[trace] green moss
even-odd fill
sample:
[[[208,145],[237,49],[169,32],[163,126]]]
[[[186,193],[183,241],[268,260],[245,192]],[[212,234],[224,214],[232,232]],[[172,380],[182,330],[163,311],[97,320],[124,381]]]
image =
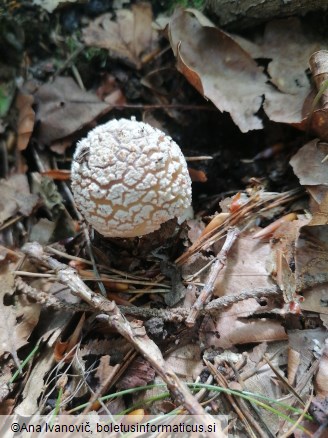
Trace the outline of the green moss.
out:
[[[205,0],[171,0],[169,3],[169,10],[174,10],[174,8],[178,6],[186,8],[194,8],[199,10],[203,10],[205,6]]]

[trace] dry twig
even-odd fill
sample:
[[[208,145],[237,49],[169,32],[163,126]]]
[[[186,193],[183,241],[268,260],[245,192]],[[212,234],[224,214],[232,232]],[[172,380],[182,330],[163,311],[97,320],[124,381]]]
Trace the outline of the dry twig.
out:
[[[187,410],[191,414],[200,416],[199,418],[206,427],[213,424],[213,418],[205,412],[203,408],[197,400],[190,392],[188,388],[182,383],[169,365],[165,363],[161,351],[153,341],[149,339],[141,322],[137,321],[129,323],[121,313],[115,302],[108,300],[102,296],[98,295],[88,288],[79,277],[75,270],[60,262],[45,253],[41,245],[35,242],[26,244],[22,249],[24,253],[41,264],[55,271],[59,281],[67,285],[71,289],[72,293],[88,303],[95,310],[102,313],[98,317],[105,321],[132,344],[149,362],[158,374],[164,381],[167,385],[173,398]],[[219,438],[225,436],[224,432],[221,431],[207,435]]]
[[[211,268],[205,285],[197,299],[193,305],[188,316],[186,320],[186,325],[190,327],[194,325],[198,316],[199,312],[210,299],[212,295],[217,277],[225,265],[226,264],[227,254],[237,238],[239,234],[238,228],[232,228],[228,230],[226,240],[220,252],[217,256],[215,261]]]
[[[207,304],[204,309],[199,310],[199,317],[204,316],[209,314],[214,315],[221,312],[228,307],[237,302],[252,298],[271,297],[281,297],[282,292],[278,287],[273,285],[272,288],[260,288],[252,290],[243,290],[237,295],[224,296],[214,300]],[[64,303],[54,296],[38,290],[25,283],[20,277],[16,277],[15,284],[17,290],[29,296],[34,300],[43,305],[54,308],[58,310],[66,310],[75,312],[80,311],[94,311],[95,309],[86,303],[78,304]],[[128,315],[140,318],[144,320],[152,318],[161,318],[163,321],[181,323],[185,321],[189,314],[189,309],[180,307],[168,309],[145,308],[133,306],[118,306],[120,310],[124,315]]]

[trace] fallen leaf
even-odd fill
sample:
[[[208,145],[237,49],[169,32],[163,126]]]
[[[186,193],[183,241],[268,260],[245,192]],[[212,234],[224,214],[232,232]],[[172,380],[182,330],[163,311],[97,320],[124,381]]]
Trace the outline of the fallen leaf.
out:
[[[250,319],[254,313],[267,312],[278,305],[267,300],[267,306],[261,306],[255,299],[251,298],[234,304],[214,319],[209,317],[204,323],[202,330],[205,345],[221,348],[229,348],[238,344],[267,341],[269,342],[286,339],[286,334],[284,329],[278,321],[262,318]],[[273,283],[267,271],[271,251],[268,243],[254,241],[251,236],[246,234],[239,237],[230,251],[225,270],[219,275],[215,287],[215,296],[237,295],[244,290],[252,290],[260,288],[267,289],[272,288]]]
[[[75,354],[77,345],[80,338],[83,325],[85,321],[85,314],[82,315],[73,332],[67,340],[67,341],[63,342],[59,340],[56,344],[54,350],[54,357],[57,362],[62,361],[66,363],[71,362]]]
[[[254,41],[257,45],[255,53],[249,53],[254,57],[271,59],[268,65],[268,72],[270,76],[270,80],[278,89],[284,93],[293,95],[309,93],[310,89],[310,83],[306,73],[308,69],[308,62],[312,53],[322,48],[326,47],[326,42],[319,33],[315,34],[309,32],[304,23],[301,22],[299,18],[293,17],[285,19],[273,20],[267,23],[263,36]]]
[[[309,93],[307,89],[300,89],[299,94],[287,94],[279,91],[273,88],[268,87],[265,93],[265,100],[263,106],[265,112],[271,121],[290,124],[300,129],[305,130],[307,129],[306,121],[307,117],[307,111],[304,111],[303,107]]]
[[[207,177],[205,172],[203,170],[199,170],[192,168],[188,167],[188,171],[192,181],[195,182],[199,182],[204,183],[207,181]]]
[[[188,344],[174,350],[166,356],[165,355],[166,363],[170,365],[176,374],[184,381],[188,382],[196,380],[199,376],[204,366],[201,357],[201,350],[199,345],[193,344]]]
[[[327,88],[328,70],[328,50],[321,50],[312,54],[309,60],[310,67],[317,90],[317,95],[312,95],[313,100],[309,102],[311,105],[308,110],[309,116],[308,128],[318,136],[321,140],[328,141],[328,92]],[[320,108],[315,109],[316,105]]]
[[[324,398],[328,398],[328,338],[327,338],[323,347],[322,354],[319,363],[319,365],[317,373],[315,377],[315,384],[316,392],[317,396]]]
[[[6,353],[10,353],[18,366],[20,362],[17,356],[17,350],[25,345],[39,319],[40,311],[40,305],[34,303],[29,303],[24,296],[18,297],[16,300],[15,305],[5,305],[6,296],[12,296],[15,290],[13,273],[7,272],[2,274],[1,275],[0,284],[1,282],[0,295],[0,312],[1,316],[0,321],[0,357]]]
[[[39,404],[40,396],[45,389],[44,385],[45,381],[45,377],[53,365],[54,361],[52,348],[46,347],[39,357],[32,368],[28,378],[24,385],[22,395],[22,402],[16,406],[15,410],[15,414],[24,416],[33,415],[37,412],[39,412]]]
[[[229,112],[232,118],[243,133],[253,129],[259,129],[263,127],[261,119],[256,115],[262,104],[263,95],[268,90],[267,79],[265,75],[248,53],[241,48],[229,35],[214,27],[202,26],[198,20],[188,12],[178,9],[174,14],[169,25],[169,36],[172,49],[177,58],[178,68],[186,77],[189,82],[206,98],[212,101],[219,110]]]
[[[25,150],[28,144],[34,128],[35,117],[35,113],[32,107],[34,100],[33,96],[29,94],[25,94],[21,92],[19,92],[16,98],[16,102],[15,104],[18,111],[17,132],[17,146],[19,151]]]
[[[290,163],[293,168],[295,174],[299,179],[301,184],[305,186],[312,185],[326,185],[328,188],[328,161],[323,162],[323,160],[328,153],[328,145],[315,139],[305,145],[294,155],[290,161]]]
[[[133,65],[138,69],[142,67],[143,56],[155,49],[157,45],[157,32],[152,29],[152,11],[150,3],[141,3],[132,5],[131,10],[125,9],[116,10],[116,22],[113,18],[113,14],[109,13],[104,14],[94,20],[88,27],[83,30],[83,37],[86,45],[108,49],[111,53]]]
[[[51,83],[47,83],[41,86],[34,95],[35,102],[37,107],[36,112],[36,120],[39,124],[35,134],[40,143],[48,145],[57,140],[70,135],[89,124],[96,118],[104,114],[110,110],[109,105],[101,101],[94,93],[81,90],[72,78],[59,76]]]
[[[297,283],[297,290],[302,291],[314,286],[321,285],[328,282],[328,224],[323,225],[311,226],[312,225],[303,226],[300,230],[300,234],[295,244],[296,248],[295,255],[295,264]]]
[[[147,385],[148,383],[153,381],[155,377],[155,372],[148,362],[142,357],[138,356],[130,365],[128,369],[122,378],[117,384],[117,388],[121,390],[125,389],[134,388],[134,387]]]
[[[322,328],[316,328],[318,329],[296,330],[288,330],[288,339],[289,347],[300,354],[300,359],[298,367],[296,372],[294,384],[296,386],[301,383],[304,378],[305,373],[309,371],[311,366],[313,363],[317,354],[322,348],[324,344],[325,339],[327,335],[326,331]],[[303,388],[305,394],[308,388]]]
[[[104,355],[100,357],[100,359],[99,364],[96,371],[95,375],[99,380],[101,385],[103,385],[103,384],[110,374],[112,374],[115,368],[116,367],[111,366],[110,363],[110,356],[108,355]]]
[[[276,377],[272,369],[263,360],[264,353],[271,358],[271,363],[279,373],[283,374],[283,371],[286,366],[287,358],[285,346],[285,342],[274,342],[269,344],[263,343],[256,346],[248,355],[249,359],[247,362],[245,367],[241,370],[242,380],[244,382],[243,389],[254,394],[260,394],[263,396],[276,400],[281,398],[284,394],[280,385],[276,384]],[[266,409],[262,409],[258,405],[259,414],[273,435],[277,435],[279,431],[279,423],[275,414]],[[257,368],[257,372],[253,371]]]
[[[96,92],[97,96],[102,100],[112,105],[122,105],[126,104],[126,100],[124,95],[122,91],[119,87],[116,81],[115,77],[109,74],[103,76],[101,84],[98,88]]]
[[[301,219],[290,222],[282,223],[278,229],[273,234],[271,241],[271,248],[272,250],[270,260],[271,258],[272,263],[270,267],[271,274],[280,288],[283,292],[284,299],[286,303],[290,303],[297,299],[297,295],[296,293],[298,289],[297,284],[299,280],[299,276],[295,269],[295,244],[300,234],[301,227],[310,221],[306,219]]]
[[[33,209],[37,204],[39,198],[36,194],[30,194],[28,181],[26,175],[20,174],[15,174],[7,180],[0,180],[0,226],[7,220],[13,217],[17,214],[21,214],[25,216],[29,216]]]

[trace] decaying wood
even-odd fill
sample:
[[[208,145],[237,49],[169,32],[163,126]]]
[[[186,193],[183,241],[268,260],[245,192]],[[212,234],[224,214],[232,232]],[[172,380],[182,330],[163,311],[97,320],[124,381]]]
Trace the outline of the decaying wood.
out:
[[[287,1],[279,0],[245,0],[241,1],[221,0],[207,0],[207,7],[218,17],[220,26],[227,27],[231,29],[243,29],[256,25],[274,18],[279,18],[291,16],[302,16],[311,11],[328,11],[328,4],[326,0],[291,0]]]
[[[181,404],[191,415],[198,415],[205,427],[212,425],[214,420],[210,415],[206,413],[201,405],[191,393],[187,387],[178,377],[170,366],[165,361],[159,348],[147,335],[145,329],[140,321],[135,321],[131,323],[123,316],[115,302],[110,301],[102,296],[98,295],[88,288],[80,278],[75,270],[46,254],[40,244],[35,242],[24,245],[22,251],[38,263],[51,269],[55,272],[59,282],[67,285],[73,294],[77,296],[90,305],[95,310],[102,313],[97,317],[106,322],[126,339],[146,358],[154,369],[167,385],[172,396],[178,404]],[[208,436],[223,437],[227,436],[221,431],[214,433],[208,433]]]

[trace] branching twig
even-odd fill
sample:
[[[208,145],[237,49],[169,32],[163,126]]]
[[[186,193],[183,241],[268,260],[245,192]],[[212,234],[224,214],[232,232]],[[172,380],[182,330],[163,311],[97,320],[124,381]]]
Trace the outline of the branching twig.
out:
[[[200,310],[199,316],[204,316],[209,314],[214,315],[219,313],[228,307],[237,302],[252,298],[271,297],[281,297],[282,292],[277,286],[273,285],[272,288],[260,288],[252,290],[243,290],[237,295],[224,296],[214,300],[207,304],[204,309]],[[75,304],[63,302],[54,296],[50,294],[40,291],[24,282],[20,277],[16,277],[15,282],[15,287],[21,292],[29,296],[34,300],[43,305],[54,308],[58,310],[65,310],[74,312],[81,311],[94,311],[95,309],[89,305],[84,303],[77,303]],[[144,320],[152,318],[160,318],[164,321],[181,323],[185,321],[189,314],[189,309],[180,307],[168,309],[145,308],[133,306],[118,306],[120,310],[124,315],[128,315],[140,318]]]
[[[215,283],[219,274],[225,265],[226,264],[227,254],[235,241],[239,234],[238,228],[232,228],[228,230],[226,239],[224,244],[220,252],[217,256],[215,261],[211,268],[205,285],[197,299],[193,305],[189,314],[186,320],[186,325],[190,327],[194,325],[199,314],[199,312],[210,299],[212,295],[214,289]]]
[[[199,415],[201,420],[206,427],[213,424],[213,418],[205,412],[203,408],[186,386],[182,383],[169,365],[164,360],[161,351],[153,341],[149,339],[142,324],[134,323],[129,323],[122,314],[115,303],[95,293],[84,284],[77,274],[75,270],[66,265],[59,262],[55,259],[45,253],[41,245],[35,242],[27,244],[22,248],[23,252],[40,263],[55,271],[57,275],[58,280],[69,287],[72,293],[88,303],[95,310],[102,313],[101,318],[105,321],[132,344],[149,362],[155,370],[167,385],[173,398],[187,410],[191,415]],[[219,437],[225,437],[224,432],[220,431],[208,436]]]

